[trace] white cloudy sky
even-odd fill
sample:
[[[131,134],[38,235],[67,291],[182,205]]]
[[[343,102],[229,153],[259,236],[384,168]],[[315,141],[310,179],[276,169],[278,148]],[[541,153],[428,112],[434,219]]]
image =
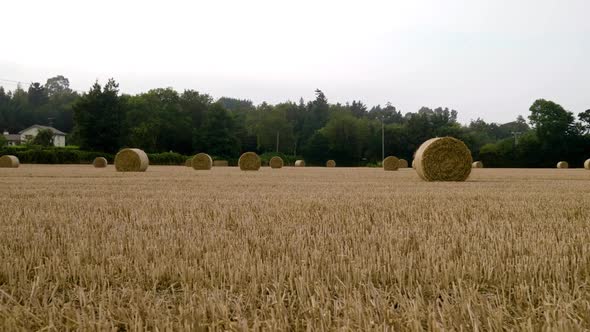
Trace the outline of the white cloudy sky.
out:
[[[590,0],[407,0],[371,1],[315,0],[283,1],[279,0],[155,1],[104,0],[100,1],[71,0],[6,1],[1,4],[0,21],[3,31],[0,41],[0,79],[28,82],[41,80],[61,73],[70,79],[72,87],[85,91],[97,79],[101,82],[113,76],[124,92],[135,93],[158,87],[172,87],[181,90],[191,88],[219,97],[229,96],[273,103],[288,100],[311,99],[316,88],[322,89],[332,103],[361,100],[370,105],[392,103],[403,111],[415,111],[422,106],[447,106],[458,110],[462,123],[481,116],[488,121],[509,122],[519,114],[527,115],[530,104],[537,98],[552,99],[577,114],[590,106]],[[0,81],[7,88],[15,88],[13,83]]]

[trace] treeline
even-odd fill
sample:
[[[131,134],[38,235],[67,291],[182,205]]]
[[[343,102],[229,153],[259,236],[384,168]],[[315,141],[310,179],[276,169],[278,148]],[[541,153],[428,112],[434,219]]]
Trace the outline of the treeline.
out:
[[[574,115],[551,101],[537,100],[529,110],[528,121],[522,116],[507,124],[487,123],[479,118],[465,126],[457,123],[457,111],[441,107],[432,109],[424,107],[417,111],[403,114],[391,104],[369,108],[360,101],[344,104],[331,104],[322,91],[316,90],[315,100],[254,105],[251,101],[224,97],[217,100],[191,89],[180,93],[170,88],[156,89],[137,95],[120,94],[118,84],[110,79],[103,87],[96,82],[87,93],[80,94],[72,91],[66,78],[59,76],[48,80],[46,84],[32,83],[28,90],[18,89],[12,92],[6,92],[0,88],[0,128],[15,132],[34,124],[51,125],[69,134],[68,144],[79,145],[83,150],[113,153],[123,147],[138,147],[149,153],[170,152],[187,155],[202,151],[222,159],[236,159],[241,152],[252,151],[269,155],[277,152],[286,156],[300,156],[310,164],[323,165],[327,159],[335,159],[340,166],[374,165],[382,160],[382,131],[383,129],[385,155],[392,155],[411,160],[414,152],[423,141],[435,136],[454,136],[466,142],[476,158],[482,160],[490,167],[542,167],[553,166],[557,160],[568,160],[574,167],[590,156],[590,110]]]

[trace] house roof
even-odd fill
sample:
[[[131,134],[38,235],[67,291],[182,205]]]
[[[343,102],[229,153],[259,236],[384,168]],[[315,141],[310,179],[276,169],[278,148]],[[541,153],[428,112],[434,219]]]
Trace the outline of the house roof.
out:
[[[4,135],[4,136],[8,141],[12,142],[21,141],[21,136],[17,134],[7,134],[9,135]]]
[[[43,129],[48,129],[50,130],[56,135],[66,136],[67,135],[63,132],[56,129],[52,127],[45,126],[39,125],[33,125],[19,132],[19,134],[23,134],[26,131],[34,128]]]

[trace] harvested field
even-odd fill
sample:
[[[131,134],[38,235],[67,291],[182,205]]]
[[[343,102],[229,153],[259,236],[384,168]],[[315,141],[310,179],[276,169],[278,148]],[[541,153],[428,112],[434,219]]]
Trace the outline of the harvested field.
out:
[[[203,174],[183,166],[152,166],[144,173],[125,173],[83,166],[22,165],[17,169],[0,169],[0,330],[156,330],[254,329],[277,330],[418,330],[423,329],[472,330],[576,330],[590,327],[590,171],[578,169],[480,169],[463,182],[424,182],[412,168],[386,173],[380,168],[285,168],[278,172],[265,167],[256,172],[243,172],[237,167],[214,168]]]

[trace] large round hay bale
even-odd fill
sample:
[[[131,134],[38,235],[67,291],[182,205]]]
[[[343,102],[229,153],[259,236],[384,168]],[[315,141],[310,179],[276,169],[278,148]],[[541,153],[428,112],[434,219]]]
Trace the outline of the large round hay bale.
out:
[[[192,167],[192,158],[190,158],[185,161],[185,166],[188,167]]]
[[[212,168],[213,162],[212,158],[207,154],[205,153],[197,153],[192,159],[192,168],[195,170],[209,170]]]
[[[441,138],[435,138],[428,140],[422,144],[416,152],[415,161],[415,167],[416,171],[421,178],[426,181],[465,181],[471,173],[473,160],[469,148],[461,141],[455,138],[449,137],[443,137]]]
[[[118,172],[142,172],[146,171],[149,165],[149,159],[147,155],[144,151],[140,149],[131,148],[127,148],[118,152],[115,158],[115,167]]]
[[[269,161],[269,166],[274,169],[279,169],[283,167],[284,163],[282,158],[278,156],[273,156]]]
[[[261,165],[261,160],[259,156],[255,153],[253,152],[244,152],[240,157],[238,161],[239,166],[241,170],[248,171],[256,171],[260,169]]]
[[[214,160],[213,162],[213,166],[216,167],[227,167],[229,164],[227,160]]]
[[[587,159],[584,164],[584,168],[588,170],[590,170],[590,159]]]
[[[397,171],[399,167],[399,160],[397,157],[393,156],[389,156],[385,158],[382,163],[383,169],[386,171]]]
[[[403,159],[399,159],[398,164],[398,168],[408,168],[408,164],[407,160]]]
[[[483,162],[480,161],[476,161],[472,163],[472,168],[484,168]]]
[[[336,163],[335,160],[328,160],[326,163],[326,167],[331,167],[329,168],[336,167]]]
[[[96,168],[103,168],[107,167],[108,163],[107,159],[103,157],[98,157],[93,160],[93,166]]]
[[[559,169],[565,169],[569,168],[569,166],[568,162],[564,161],[559,161],[561,162],[558,162],[556,167]]]
[[[303,160],[296,160],[295,165],[297,167],[305,167],[305,161]]]
[[[12,155],[4,155],[0,157],[0,168],[17,168],[20,166],[20,162],[18,158],[16,156]]]

